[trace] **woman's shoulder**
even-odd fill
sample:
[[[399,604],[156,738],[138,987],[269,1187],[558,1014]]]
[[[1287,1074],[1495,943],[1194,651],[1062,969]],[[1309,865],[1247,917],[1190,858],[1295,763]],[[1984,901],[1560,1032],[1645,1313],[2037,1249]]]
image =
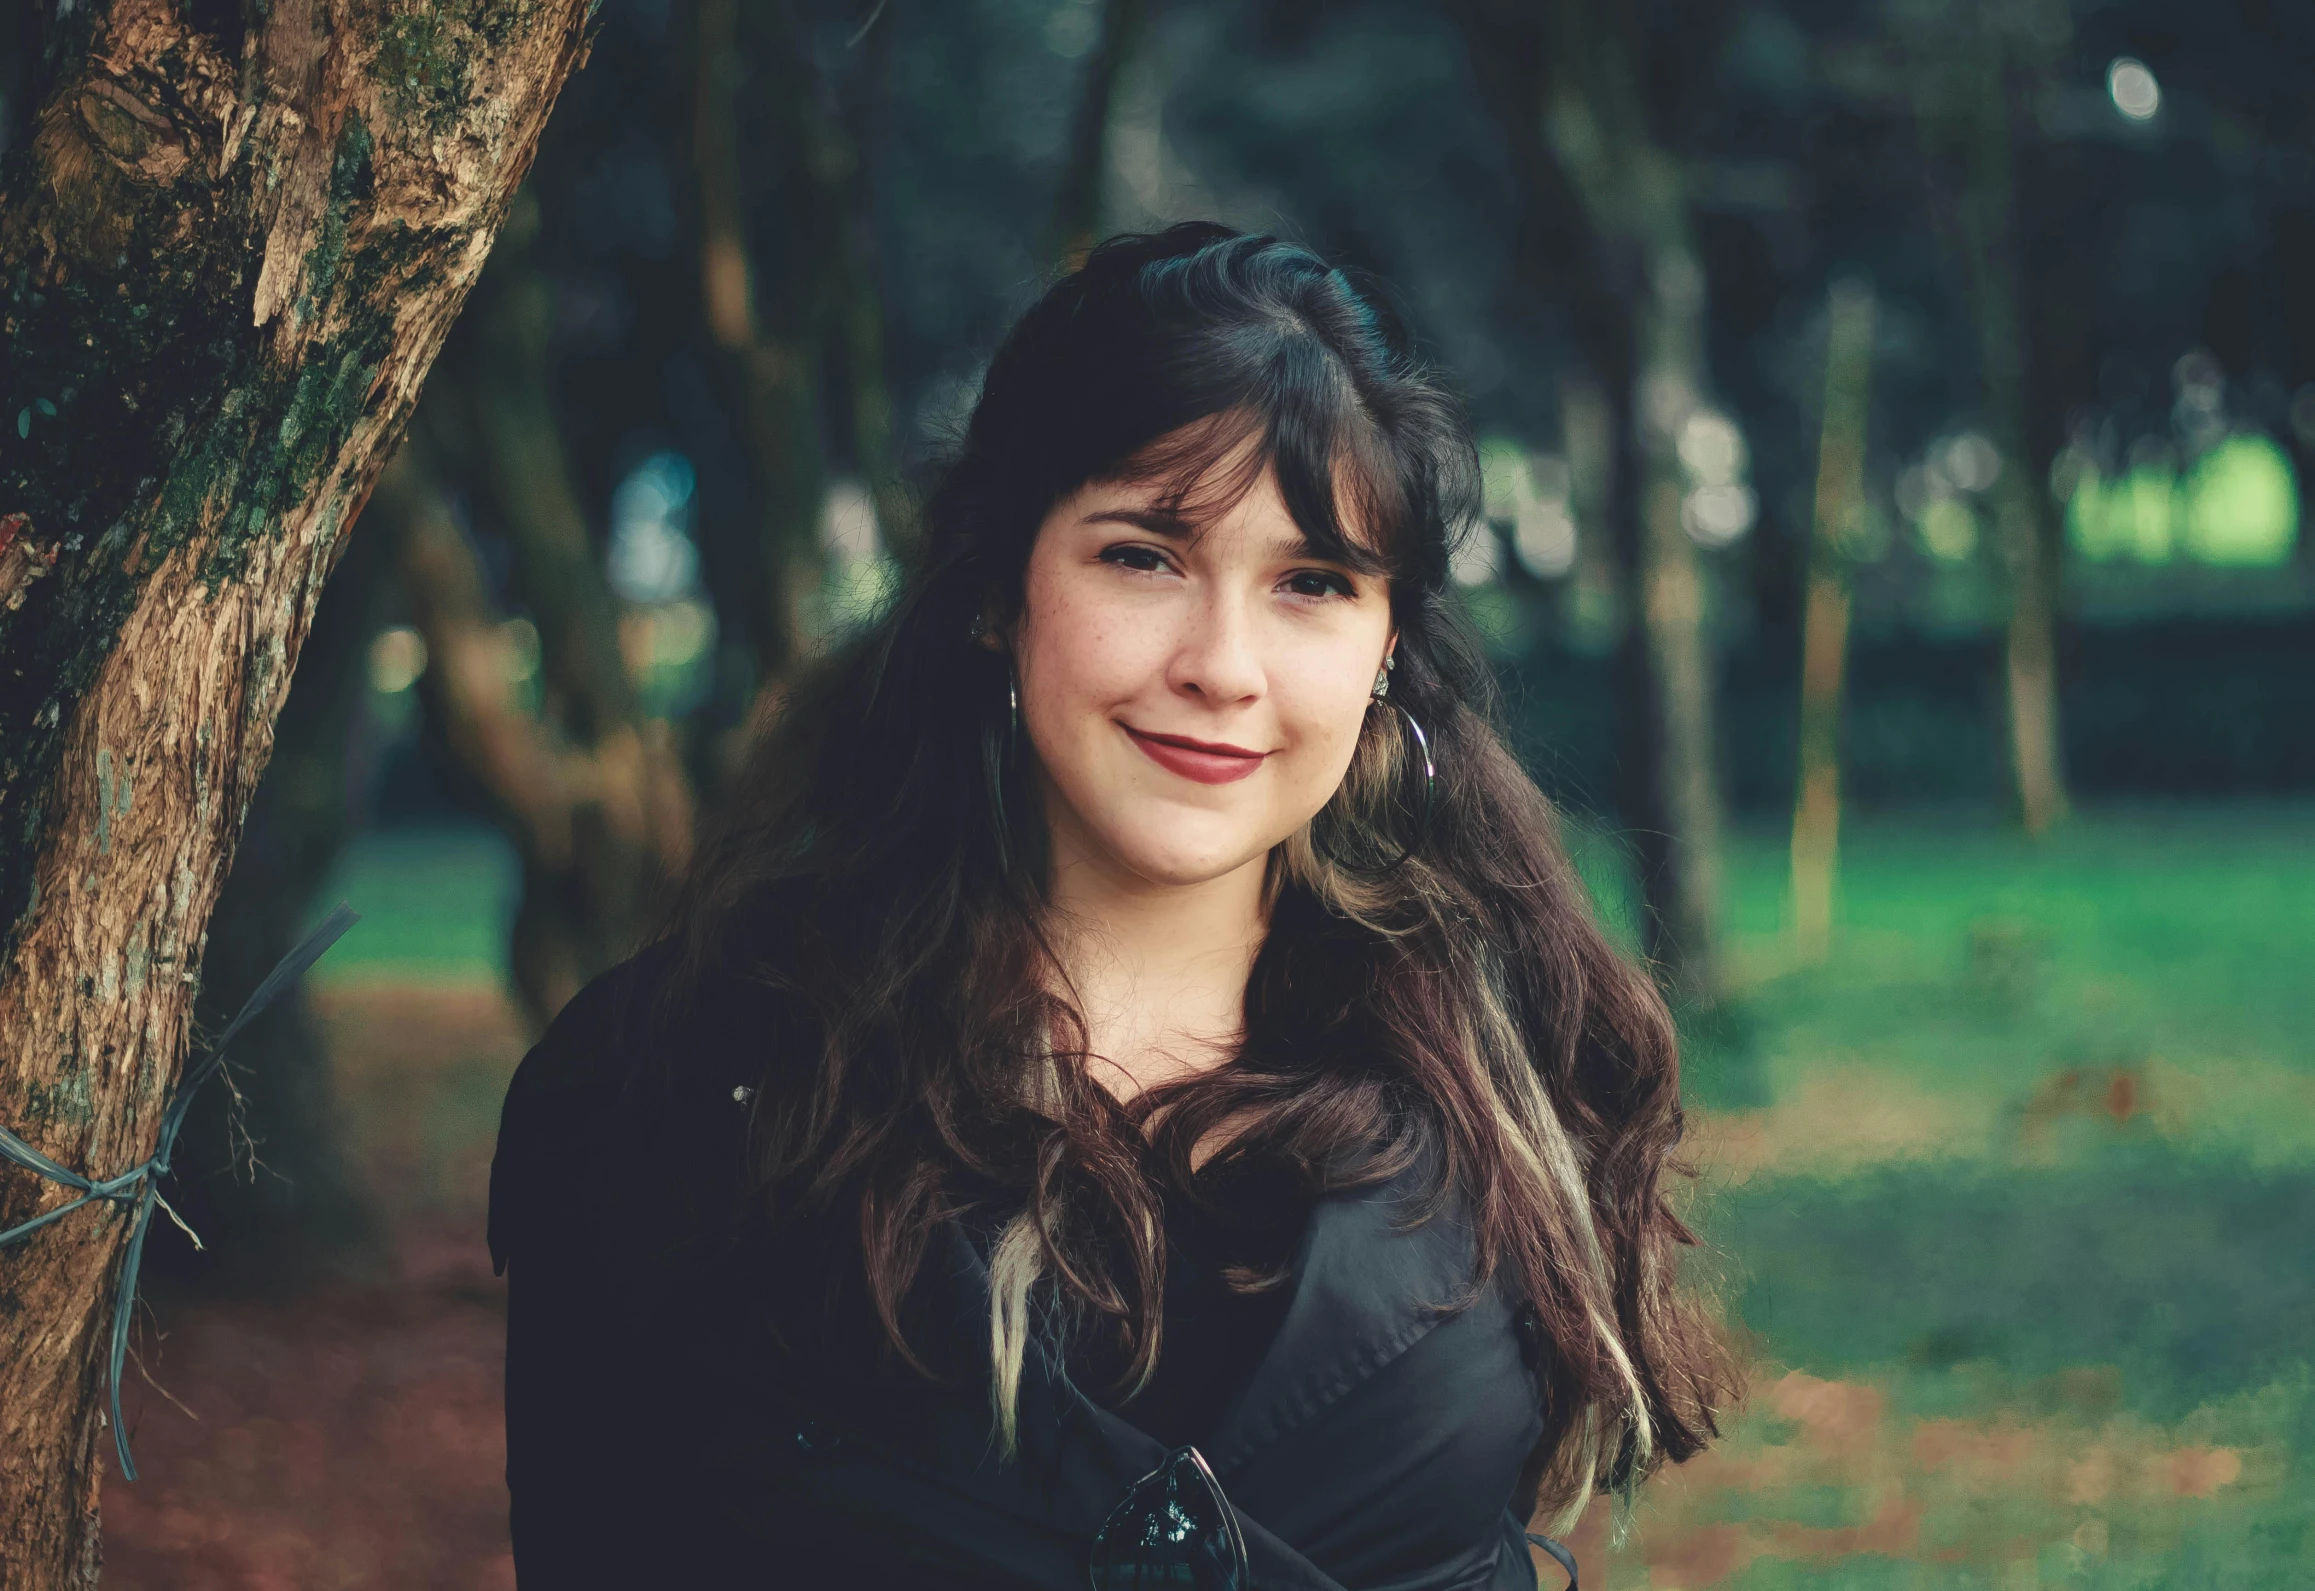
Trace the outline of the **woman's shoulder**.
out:
[[[676,948],[664,941],[647,946],[590,981],[565,1003],[517,1066],[502,1113],[501,1136],[539,1132],[580,1130],[646,1085],[652,1074],[651,1059],[661,1049],[666,1006],[676,974]]]
[[[766,992],[747,989],[726,974],[691,977],[680,966],[678,946],[663,940],[643,948],[588,983],[564,1005],[520,1063],[507,1089],[491,1171],[489,1240],[495,1266],[503,1270],[510,1252],[548,1231],[580,1229],[586,1203],[623,1186],[637,1192],[672,1175],[677,1182],[695,1174],[688,1164],[679,1174],[660,1164],[672,1158],[734,1160],[744,1144],[744,1090],[762,1070],[769,1017]]]

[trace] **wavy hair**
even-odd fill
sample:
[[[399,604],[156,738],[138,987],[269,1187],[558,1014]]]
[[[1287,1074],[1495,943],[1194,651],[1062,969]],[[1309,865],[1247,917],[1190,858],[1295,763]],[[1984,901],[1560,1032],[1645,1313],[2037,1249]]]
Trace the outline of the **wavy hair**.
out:
[[[1477,521],[1477,456],[1462,415],[1364,293],[1302,246],[1193,223],[1102,244],[1028,310],[994,355],[962,443],[925,508],[925,535],[887,612],[799,683],[752,753],[735,805],[697,858],[671,919],[690,975],[721,966],[788,992],[818,1043],[770,1056],[751,1122],[752,1175],[775,1216],[817,1210],[856,1225],[864,1281],[893,1350],[930,1374],[902,1310],[936,1222],[993,1206],[990,1393],[1008,1444],[1021,1365],[1047,1321],[1090,1321],[1115,1335],[1129,1386],[1147,1380],[1159,1353],[1166,1242],[1150,1156],[1186,1185],[1192,1147],[1228,1122],[1222,1162],[1261,1155],[1298,1171],[1314,1194],[1434,1167],[1423,1214],[1456,1202],[1476,1237],[1477,1287],[1498,1276],[1531,1304],[1554,1348],[1540,1366],[1547,1437],[1523,1482],[1565,1519],[1599,1486],[1623,1487],[1710,1441],[1733,1382],[1710,1315],[1676,1285],[1677,1250],[1694,1241],[1665,1198],[1682,1124],[1674,1027],[1651,978],[1608,943],[1558,836],[1558,818],[1496,733],[1493,677],[1447,585],[1452,547]],[[1086,1030],[1044,929],[1045,839],[1028,749],[1009,719],[1007,662],[970,640],[977,617],[1018,615],[1030,545],[1052,504],[1091,480],[1164,480],[1177,499],[1226,460],[1233,492],[1273,467],[1286,508],[1322,555],[1387,572],[1398,641],[1391,695],[1428,729],[1438,780],[1419,833],[1403,790],[1410,747],[1398,712],[1371,708],[1347,776],[1325,810],[1270,858],[1270,926],[1246,989],[1244,1044],[1231,1063],[1121,1103],[1089,1075]]]

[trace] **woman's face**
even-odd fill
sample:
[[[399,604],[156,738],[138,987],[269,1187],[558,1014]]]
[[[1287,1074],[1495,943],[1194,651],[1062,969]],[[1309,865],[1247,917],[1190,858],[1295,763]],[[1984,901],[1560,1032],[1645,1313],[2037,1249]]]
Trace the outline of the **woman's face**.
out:
[[[1012,640],[1025,728],[1041,766],[1056,869],[1089,864],[1158,885],[1200,884],[1257,861],[1317,813],[1338,787],[1355,748],[1378,669],[1394,641],[1386,579],[1315,556],[1288,512],[1269,469],[1237,502],[1199,522],[1169,511],[1166,484],[1092,483],[1056,504],[1042,523],[1027,565],[1023,615]]]

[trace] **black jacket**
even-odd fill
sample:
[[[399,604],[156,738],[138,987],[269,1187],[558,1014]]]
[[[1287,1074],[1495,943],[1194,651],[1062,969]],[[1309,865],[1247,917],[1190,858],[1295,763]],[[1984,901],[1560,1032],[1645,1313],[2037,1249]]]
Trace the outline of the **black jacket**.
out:
[[[1018,1457],[997,1459],[987,1389],[987,1272],[983,1245],[954,1223],[938,1230],[912,1304],[911,1336],[957,1348],[941,1381],[894,1369],[873,1321],[831,1305],[831,1328],[806,1342],[781,1306],[801,1290],[841,1286],[846,1251],[832,1234],[817,1262],[793,1242],[775,1257],[744,1235],[744,1110],[733,1091],[755,1084],[782,1023],[762,997],[732,990],[694,1001],[669,1039],[646,1027],[666,953],[649,950],[577,995],[522,1064],[508,1093],[492,1175],[490,1246],[510,1285],[507,1391],[508,1476],[518,1577],[526,1591],[577,1585],[1084,1589],[1088,1543],[1111,1507],[1163,1457],[1163,1445],[1082,1394],[1061,1369],[1033,1351],[1020,1388]],[[1539,1442],[1534,1333],[1500,1288],[1455,1314],[1427,1307],[1455,1295],[1471,1272],[1469,1233],[1449,1216],[1399,1231],[1409,1179],[1320,1201],[1302,1242],[1280,1333],[1205,1451],[1242,1522],[1258,1587],[1530,1591],[1538,1582],[1512,1501],[1523,1465]]]

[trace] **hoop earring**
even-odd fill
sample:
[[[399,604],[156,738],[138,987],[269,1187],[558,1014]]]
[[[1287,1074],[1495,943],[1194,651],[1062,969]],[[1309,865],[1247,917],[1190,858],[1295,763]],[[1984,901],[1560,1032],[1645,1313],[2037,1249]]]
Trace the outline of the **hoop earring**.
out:
[[[1435,765],[1426,732],[1410,712],[1402,705],[1378,691],[1374,700],[1395,710],[1411,735],[1415,754],[1422,776],[1419,798],[1413,805],[1415,816],[1412,836],[1392,858],[1378,866],[1361,866],[1330,852],[1315,819],[1311,831],[1312,848],[1327,862],[1343,871],[1381,879],[1397,871],[1427,843],[1431,829],[1435,800],[1436,778]]]
[[[1017,672],[1008,660],[1008,720],[1003,730],[991,724],[979,731],[984,776],[997,863],[1000,873],[1011,874],[1015,860],[1011,820],[1006,797],[1006,785],[1016,774],[1020,723]]]

